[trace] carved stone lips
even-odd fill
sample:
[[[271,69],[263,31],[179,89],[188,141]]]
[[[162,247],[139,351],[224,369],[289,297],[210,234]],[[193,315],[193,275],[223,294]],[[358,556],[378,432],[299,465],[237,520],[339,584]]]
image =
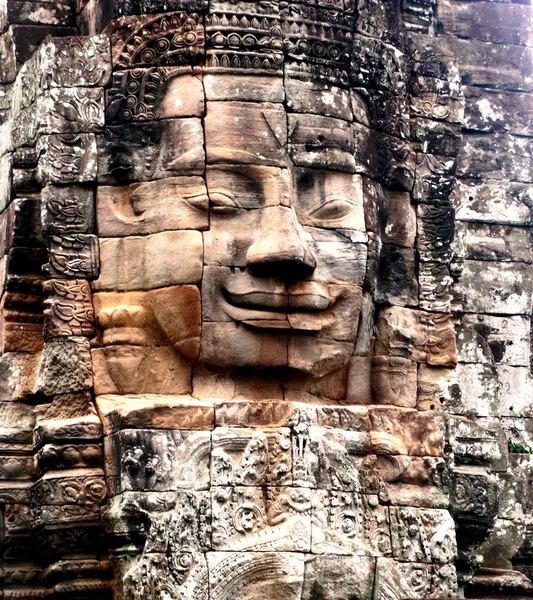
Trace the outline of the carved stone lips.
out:
[[[226,295],[229,302],[235,306],[245,308],[251,308],[255,310],[263,310],[289,312],[316,312],[325,310],[330,306],[330,301],[329,297],[322,295],[310,293],[306,294],[281,294],[253,291],[242,294],[233,294],[228,291]]]
[[[266,329],[288,329],[306,331],[320,331],[333,317],[329,310],[334,303],[336,299],[331,297],[325,284],[311,281],[304,281],[289,285],[268,286],[278,288],[266,290],[254,289],[249,285],[240,289],[230,289],[226,287],[223,291],[226,313],[233,319],[253,328]]]
[[[290,312],[317,312],[325,310],[331,305],[332,301],[327,285],[313,281],[301,281],[287,285],[283,282],[270,281],[265,284],[247,281],[242,285],[234,285],[228,284],[224,289],[225,298],[234,306],[259,310]]]

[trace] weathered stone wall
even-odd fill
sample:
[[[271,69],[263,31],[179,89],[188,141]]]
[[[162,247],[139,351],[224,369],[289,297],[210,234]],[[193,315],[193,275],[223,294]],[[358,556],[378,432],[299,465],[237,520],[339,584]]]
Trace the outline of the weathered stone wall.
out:
[[[530,595],[533,554],[533,455],[533,387],[531,379],[532,217],[532,104],[531,5],[518,3],[451,0],[363,0],[327,3],[176,0],[0,1],[0,451],[1,579],[4,598],[62,598],[351,600]],[[292,307],[279,311],[279,291],[256,283],[281,279]]]

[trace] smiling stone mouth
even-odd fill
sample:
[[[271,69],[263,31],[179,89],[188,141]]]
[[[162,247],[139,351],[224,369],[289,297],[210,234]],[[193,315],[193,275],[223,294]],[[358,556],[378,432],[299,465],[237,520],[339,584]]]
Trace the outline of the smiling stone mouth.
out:
[[[225,288],[222,290],[226,313],[234,320],[254,329],[283,330],[299,331],[311,333],[319,331],[335,319],[330,309],[335,304],[336,298],[331,298],[324,293],[323,285],[312,282],[302,282],[288,291],[264,291],[254,290],[230,291]]]
[[[224,293],[227,302],[236,307],[258,311],[262,310],[286,313],[301,312],[308,312],[310,313],[321,312],[328,309],[331,303],[330,298],[325,296],[311,293],[307,294],[283,294],[264,292],[252,291],[242,294],[236,294],[225,290]]]

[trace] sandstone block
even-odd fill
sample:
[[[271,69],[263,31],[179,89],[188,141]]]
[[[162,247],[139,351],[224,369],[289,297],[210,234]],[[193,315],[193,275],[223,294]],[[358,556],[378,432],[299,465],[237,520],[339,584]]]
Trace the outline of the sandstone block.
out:
[[[382,594],[398,600],[408,594],[409,598],[418,599],[452,597],[457,594],[457,574],[454,566],[448,564],[446,565],[422,563],[407,563],[388,558],[378,558],[375,585],[375,592],[378,596]]]
[[[36,506],[43,505],[55,505],[74,504],[78,505],[97,504],[103,501],[106,495],[106,488],[103,471],[97,469],[76,469],[66,472],[53,472],[44,474],[32,488],[32,504]]]
[[[289,151],[291,158],[295,165],[303,167],[328,168],[351,173],[355,172],[354,147],[354,139],[352,130],[349,124],[345,121],[331,117],[306,114],[288,114]]]
[[[237,208],[248,209],[257,209],[269,206],[290,206],[293,197],[289,170],[280,168],[253,164],[254,165],[208,165],[206,172],[206,180],[210,201],[210,210],[212,215],[237,214]]]
[[[533,262],[533,253],[531,237],[529,231],[519,227],[480,223],[464,223],[459,221],[456,225],[455,236],[461,240],[461,244],[464,249],[464,258],[473,260]]]
[[[98,181],[108,185],[124,185],[129,183],[147,181],[180,175],[184,172],[199,174],[203,173],[205,162],[203,134],[201,120],[197,118],[181,118],[142,123],[134,123],[117,126],[107,127],[103,134],[97,135],[98,161]]]
[[[67,445],[45,444],[36,455],[36,463],[41,470],[54,470],[89,467],[97,467],[101,465],[103,456],[102,449],[100,444],[85,444],[84,443]]]
[[[379,355],[387,355],[411,358],[418,362],[424,362],[426,357],[425,348],[427,335],[426,324],[420,320],[418,311],[402,307],[388,307],[382,309],[378,312],[375,353]]]
[[[455,534],[455,524],[448,510],[391,507],[390,512],[392,551],[393,557],[403,561],[431,563],[453,563],[457,553],[457,548]]]
[[[477,313],[487,313],[512,315],[529,314],[531,310],[531,291],[533,287],[533,282],[530,266],[522,263],[494,262],[488,263],[484,261],[466,260],[463,273],[454,288],[455,295],[461,302],[465,311]]]
[[[459,360],[466,363],[471,362],[494,363],[507,364],[511,366],[529,366],[530,327],[528,318],[517,316],[508,316],[502,317],[480,314],[467,314],[462,317],[462,326],[458,335]]]
[[[196,490],[207,489],[209,482],[209,461],[211,441],[211,432],[127,429],[114,434],[104,439],[104,446],[106,459],[105,468],[112,495],[127,491],[170,491],[182,488],[186,490]]]
[[[274,75],[260,75],[248,76],[236,72],[229,74],[219,73],[215,74],[205,73],[203,77],[203,82],[207,101],[222,100],[235,101],[272,102],[283,102],[285,98],[285,91],[283,85],[283,80],[280,76]]]
[[[288,339],[286,333],[277,333],[265,332],[258,335],[254,330],[239,326],[235,323],[204,323],[202,329],[201,340],[200,361],[209,365],[234,368],[251,367],[283,367],[287,365],[287,343]],[[227,341],[230,335],[232,342],[229,347]]]
[[[421,153],[417,153],[415,164],[415,176],[413,190],[413,199],[435,204],[449,204],[450,200],[450,196],[454,188],[455,180],[456,163],[455,158]]]
[[[209,579],[211,594],[216,595],[223,591],[238,599],[241,588],[246,587],[247,593],[258,598],[269,598],[273,600],[297,600],[301,599],[304,573],[304,554],[285,552],[212,552],[207,555],[209,570]],[[258,572],[264,573],[262,577],[258,578],[254,574]]]
[[[375,354],[411,358],[417,362],[426,363],[435,366],[454,366],[457,360],[456,351],[455,332],[454,327],[449,315],[444,313],[432,313],[399,307],[391,307],[380,310],[377,322],[377,334],[375,350]]]
[[[515,225],[529,225],[532,219],[530,205],[533,194],[533,186],[524,184],[493,179],[489,180],[479,181],[472,179],[458,179],[454,193],[456,206],[456,218],[460,220]]]
[[[463,364],[459,363],[457,367],[457,377],[460,384],[460,394],[456,394],[450,399],[449,404],[444,405],[445,410],[453,414],[482,417],[489,416],[493,416],[497,414],[500,390],[500,386],[495,368],[489,365],[477,364]]]
[[[404,305],[416,305],[418,302],[418,284],[416,279],[415,258],[413,249],[400,247],[386,244],[382,247],[379,266],[378,280],[376,294],[376,301],[385,304]]]
[[[72,9],[72,2],[63,0],[56,2],[48,2],[20,0],[14,0],[8,4],[7,19],[9,23],[18,23],[32,25],[57,25],[74,26],[74,13]]]
[[[363,204],[363,186],[361,176],[331,171],[321,171],[314,169],[300,169],[293,169],[293,176],[296,192],[297,211],[300,223],[304,225],[328,228],[365,231],[365,218]]]
[[[353,554],[367,556],[376,556],[389,555],[391,551],[388,514],[387,509],[379,504],[378,496],[335,491],[317,490],[313,496],[312,545],[312,554]],[[339,518],[343,519],[343,527],[332,526]]]
[[[185,394],[191,392],[191,365],[171,347],[165,346],[155,347],[124,345],[118,345],[92,349],[91,354],[96,394],[133,394],[137,393],[158,394]]]
[[[350,403],[366,405],[372,403],[371,388],[371,358],[367,356],[353,356],[350,360],[348,367],[346,398]]]
[[[500,89],[527,91],[531,90],[531,73],[533,63],[531,59],[531,49],[526,47],[508,44],[501,44],[493,45],[479,40],[467,39],[461,39],[449,36],[438,39],[411,33],[411,39],[428,54],[432,53],[454,58],[454,63],[459,65],[460,73],[464,81],[466,77],[470,85]]]
[[[31,406],[17,402],[6,401],[8,402],[0,402],[0,414],[2,418],[2,425],[0,428],[0,440],[3,443],[16,444],[28,444],[32,442],[32,437],[31,433],[35,424],[35,420]],[[14,466],[16,467],[17,463],[15,461]],[[9,457],[2,457],[7,459]]]
[[[413,115],[426,118],[444,121],[451,123],[462,123],[465,116],[463,90],[452,81],[438,78],[420,75],[413,75],[411,79],[410,111]]]
[[[216,423],[217,427],[285,427],[290,426],[292,422],[297,422],[300,416],[300,409],[304,410],[307,416],[307,407],[295,402],[261,401],[242,401],[234,400],[232,401],[217,403],[215,407]]]
[[[239,267],[245,267],[247,263],[247,251],[252,242],[251,232],[259,230],[261,221],[261,210],[244,210],[237,213],[229,220],[217,215],[214,210],[210,216],[210,229],[203,234],[206,265],[219,265]]]
[[[0,210],[3,211],[7,207],[10,202],[11,198],[12,165],[12,160],[10,155],[5,155],[0,158]]]
[[[111,498],[105,510],[109,519],[108,526],[112,533],[120,538],[133,539],[140,533],[145,539],[146,556],[165,551],[181,557],[188,552],[194,554],[211,549],[211,524],[209,491],[190,491],[159,492],[127,491],[119,496]],[[180,529],[187,528],[188,536],[186,541],[175,535],[175,527]],[[142,515],[150,513],[150,521],[146,522]]]
[[[465,86],[465,100],[466,106],[465,123],[469,129],[480,131],[488,131],[507,132],[519,135],[530,135],[533,130],[533,115],[529,100],[529,95],[525,93],[488,90],[471,86]],[[528,9],[524,5],[523,9]]]
[[[34,443],[37,445],[46,443],[63,442],[73,443],[77,444],[81,440],[85,441],[92,440],[99,442],[102,436],[102,425],[99,418],[95,413],[82,416],[74,416],[57,419],[53,418],[40,420],[37,424],[34,431]]]
[[[449,507],[449,500],[448,493],[436,486],[424,486],[393,482],[385,485],[386,494],[391,505],[418,508],[428,508],[445,509]]]
[[[529,417],[533,416],[533,379],[528,367],[515,367],[506,365],[496,366],[498,378],[500,385],[500,402],[497,414],[502,416]]]
[[[421,261],[418,266],[419,298],[420,302],[420,306],[423,310],[440,313],[449,313],[451,310],[451,306],[453,298],[451,293],[453,281],[450,271],[450,266],[447,262],[435,261]]]
[[[16,57],[12,31],[9,30],[0,35],[0,57],[2,64],[2,68],[0,71],[0,83],[5,84],[12,83],[16,77]]]
[[[305,564],[304,587],[303,598],[312,597],[313,590],[319,589],[328,595],[340,594],[340,597],[352,598],[352,600],[370,600],[372,596],[373,583],[375,566],[375,559],[362,556],[353,556],[307,555]]]
[[[297,551],[309,551],[311,543],[311,490],[286,487],[269,488],[239,487],[211,487],[213,530],[213,548],[217,550],[248,551],[262,548],[266,542],[269,549],[286,552]]]
[[[316,407],[316,413],[317,425],[321,427],[336,428],[351,431],[369,431],[370,425],[367,408],[363,406],[327,406],[322,406]],[[311,407],[306,408],[300,418],[310,422],[312,418],[309,410]]]
[[[78,185],[59,186],[55,185],[48,185],[43,188],[41,199],[41,225],[43,233],[47,234],[84,233],[92,233],[94,224],[94,193],[91,187]]]
[[[54,235],[49,240],[48,264],[43,267],[44,271],[52,277],[60,279],[83,279],[92,280],[98,277],[100,265],[98,238],[90,234],[72,233],[74,234]]]
[[[152,1],[152,10],[158,6],[160,14],[146,16],[143,5],[136,2],[127,7],[127,17],[120,6],[115,15],[121,17],[112,22],[109,29],[112,33],[112,58],[116,70],[139,67],[149,67],[157,65],[170,66],[185,64],[193,64],[205,57],[205,38],[203,18],[196,12],[201,5],[204,12],[207,8],[203,2],[186,4],[180,3],[175,12],[167,12],[169,6],[162,6]],[[141,40],[149,37],[152,43],[147,49]],[[135,4],[140,9],[135,12]]]
[[[442,33],[468,39],[474,39],[495,44],[528,45],[531,34],[531,8],[520,4],[513,4],[506,6],[496,2],[487,5],[476,3],[469,7],[449,0],[445,0],[439,8],[439,24],[442,28]]]
[[[207,162],[211,164],[228,162],[233,163],[256,164],[283,166],[284,162],[287,133],[285,112],[281,104],[264,103],[254,106],[241,102],[208,102],[206,117],[204,121],[207,153]]]
[[[109,123],[144,121],[154,119],[166,119],[180,117],[198,117],[203,116],[205,109],[205,100],[201,77],[190,70],[184,69],[185,73],[169,74],[162,68],[155,68],[146,69],[140,68],[114,71],[112,85],[106,92],[106,115]]]
[[[88,339],[81,337],[70,337],[68,338],[56,338],[46,343],[42,352],[37,369],[36,390],[46,395],[62,394],[80,391],[92,388],[93,382]]]
[[[406,192],[401,192],[387,191],[378,197],[378,218],[380,223],[382,242],[404,247],[413,248],[416,234],[416,216],[414,208],[411,203],[410,194]]]
[[[469,519],[474,515],[476,519],[482,522],[492,522],[498,512],[498,486],[497,479],[482,467],[461,465],[454,468],[451,474],[450,499],[450,509],[456,518]]]
[[[208,430],[213,429],[215,418],[215,407],[210,403],[185,396],[165,396],[144,394],[123,396],[105,395],[97,397],[96,405],[104,427],[104,435],[109,435],[123,429],[163,429]]]
[[[532,149],[532,142],[530,138],[496,133],[489,136],[480,133],[464,134],[462,146],[457,158],[457,176],[465,178],[473,177],[478,179],[482,177],[486,179],[509,180],[527,183],[532,183],[531,170],[533,166]]]
[[[467,417],[460,417],[452,416],[448,418],[450,437],[449,435],[450,446],[454,453],[458,464],[471,465],[491,466],[501,459],[501,455],[499,445],[498,434],[484,426],[479,422],[474,421]]]
[[[57,337],[74,336],[87,336],[91,337],[94,333],[94,314],[89,283],[85,280],[73,280],[51,279],[42,284],[47,296],[44,313],[45,318],[44,327],[44,334],[45,342]]]
[[[80,133],[78,134],[44,135],[39,138],[38,142],[39,160],[37,172],[39,180],[43,183],[70,183],[93,182],[96,178],[97,169],[96,156],[96,140],[93,133]]]
[[[94,303],[99,327],[97,343],[106,346],[121,344],[144,346],[173,346],[178,353],[191,360],[197,359],[199,348],[200,324],[200,296],[197,286],[186,285],[161,288],[144,292],[99,292],[94,295]]]
[[[101,273],[99,278],[94,284],[94,290],[114,290],[121,291],[141,289],[149,290],[154,288],[186,283],[195,283],[201,279],[203,254],[201,233],[194,231],[170,231],[143,237],[109,238],[100,240]]]
[[[208,577],[206,558],[204,553],[192,551],[185,546],[173,543],[171,553],[172,557],[169,561],[168,554],[156,552],[145,554],[127,562],[123,577],[125,594],[132,594],[136,591],[145,589],[146,572],[155,573],[165,578],[165,593],[170,593],[174,596],[190,597],[195,594],[203,600],[207,599]],[[186,562],[188,577],[184,578],[181,576]]]
[[[373,403],[378,404],[400,406],[411,408],[416,407],[417,397],[417,367],[415,362],[409,359],[395,356],[375,356],[372,358],[371,377],[371,387]]]
[[[314,377],[322,377],[333,371],[337,371],[346,365],[350,359],[351,354],[353,350],[353,343],[327,339],[328,338],[311,338],[301,335],[290,335],[288,342],[288,366],[299,371],[310,374]]]
[[[446,205],[423,204],[419,204],[417,208],[417,235],[416,246],[422,261],[433,261],[445,263],[451,260],[452,256],[452,244],[454,240],[454,234],[455,212],[453,208]]]
[[[211,465],[211,480],[213,485],[223,486],[232,485],[271,485],[275,486],[292,484],[292,466],[290,428],[269,429],[217,428],[213,431],[212,438],[213,447]]]
[[[297,426],[293,437],[292,456],[294,483],[302,487],[364,492],[377,492],[377,487],[375,479],[376,473],[372,471],[371,460],[365,461],[365,455],[371,451],[371,434],[367,431],[346,431],[334,428],[330,429],[313,426],[306,428]]]
[[[414,150],[444,157],[455,157],[460,149],[462,141],[461,132],[461,125],[454,123],[450,123],[422,118],[411,118],[410,124],[411,130],[411,138]]]
[[[102,131],[104,124],[104,96],[102,88],[66,87],[51,89],[47,95],[39,97],[37,103],[37,117],[39,121],[39,129],[42,134],[86,133]]]
[[[444,449],[444,422],[441,416],[428,412],[421,412],[407,408],[378,406],[371,406],[369,410],[371,430],[380,434],[386,434],[382,436],[384,444],[388,444],[386,436],[390,436],[391,448],[398,447],[398,452],[380,452],[378,447],[374,451],[375,453],[396,454],[407,454],[411,456],[441,456]],[[376,442],[380,443],[380,435],[375,435]]]
[[[40,47],[38,60],[41,66],[41,86],[45,89],[53,87],[90,87],[103,86],[108,83],[111,73],[111,59],[109,38],[104,35],[89,37],[75,37],[56,38],[45,41]]]
[[[36,362],[38,361],[38,355],[26,353],[6,353],[0,359],[0,401],[7,401],[20,400],[31,394],[34,387]]]
[[[350,96],[349,92],[343,89],[324,82],[311,80],[302,80],[286,76],[285,81],[285,89],[287,106],[295,113],[310,113],[328,117],[334,117],[350,121],[352,120],[352,114]]]
[[[97,201],[98,234],[102,237],[118,237],[156,233],[166,230],[175,230],[188,229],[203,230],[208,228],[208,199],[205,185],[200,177],[170,177],[166,179],[152,182],[135,184],[125,187],[112,187],[102,186],[98,188]]]
[[[42,317],[40,313],[42,309],[42,298],[28,295],[23,297],[10,292],[5,292],[0,302],[0,347],[3,353],[10,352],[38,352],[42,349],[43,341]]]
[[[460,388],[453,369],[420,365],[418,370],[417,389],[417,408],[420,410],[442,410],[443,405],[452,406],[456,395],[460,394]]]
[[[342,284],[343,282],[352,284],[356,286],[363,286],[368,251],[365,243],[366,239],[357,232],[353,232],[353,236],[348,237],[336,232],[315,227],[305,227],[304,230],[311,238],[313,242],[309,242],[317,262],[314,277],[319,281]]]

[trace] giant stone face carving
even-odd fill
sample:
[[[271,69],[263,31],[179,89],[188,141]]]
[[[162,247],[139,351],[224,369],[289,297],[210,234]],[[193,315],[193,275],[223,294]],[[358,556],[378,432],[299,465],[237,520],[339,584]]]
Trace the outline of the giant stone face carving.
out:
[[[101,271],[93,286],[98,331],[92,352],[98,407],[112,413],[113,394],[189,394],[215,406],[215,431],[189,431],[163,418],[165,431],[143,427],[133,432],[112,426],[107,442],[112,500],[108,511],[118,540],[127,535],[127,514],[145,515],[149,524],[133,529],[143,542],[121,568],[126,598],[218,597],[300,599],[315,593],[321,576],[327,588],[351,593],[361,577],[360,599],[370,597],[375,570],[382,572],[383,599],[396,566],[396,560],[448,565],[456,555],[455,537],[437,485],[429,502],[414,502],[418,508],[390,513],[388,492],[419,481],[425,459],[436,469],[443,451],[441,424],[430,415],[420,420],[413,408],[416,404],[416,360],[426,360],[426,319],[409,308],[402,318],[384,318],[382,346],[373,359],[373,302],[380,244],[392,241],[400,255],[399,277],[387,297],[405,297],[416,283],[402,257],[413,253],[416,217],[407,191],[384,189],[396,164],[372,139],[372,116],[364,93],[315,77],[225,71],[216,69],[163,71],[151,107],[124,109],[129,101],[113,89],[108,109],[112,119],[129,123],[111,127],[99,140],[100,185],[97,194],[97,226],[100,239]],[[383,403],[403,408],[370,411],[364,406],[341,409],[338,403]],[[451,566],[440,583],[445,594],[455,590],[455,572]],[[133,91],[140,76],[131,71],[121,77]],[[432,576],[424,574],[424,586],[435,592]],[[132,144],[116,143],[121,135],[130,137]],[[193,429],[210,429],[205,420]]]
[[[93,351],[97,364],[102,364],[109,385],[95,383],[101,391],[170,393],[190,391],[189,365],[198,364],[217,371],[271,370],[270,379],[290,377],[291,371],[318,379],[347,366],[354,349],[367,264],[367,246],[362,169],[354,162],[354,145],[366,149],[369,133],[353,130],[350,97],[343,89],[318,85],[324,101],[313,108],[318,114],[292,113],[283,102],[250,101],[250,89],[265,87],[265,76],[235,75],[234,80],[218,74],[207,75],[210,93],[205,101],[200,75],[172,74],[165,81],[153,109],[171,116],[184,112],[198,117],[157,121],[161,143],[144,151],[153,152],[152,162],[157,162],[156,181],[98,188],[97,206],[103,268],[94,288],[105,291],[94,294],[102,348]],[[116,164],[128,159],[130,152],[110,144],[103,162],[112,177],[117,178]],[[297,99],[310,95],[309,81],[292,79],[290,97]],[[194,287],[173,284],[201,284],[201,297],[195,297]],[[140,380],[126,374],[137,364]],[[272,77],[275,84],[284,98],[280,78]],[[142,291],[169,285],[166,290]],[[360,106],[365,102],[354,96]]]

